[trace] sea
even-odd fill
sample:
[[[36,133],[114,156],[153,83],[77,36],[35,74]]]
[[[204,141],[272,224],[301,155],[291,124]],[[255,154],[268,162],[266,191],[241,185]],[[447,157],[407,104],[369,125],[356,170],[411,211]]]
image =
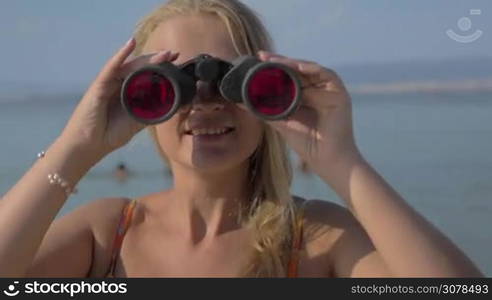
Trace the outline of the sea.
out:
[[[467,254],[488,277],[492,277],[492,93],[436,94],[424,94],[352,95],[354,130],[357,143],[363,155],[385,180],[413,207],[443,232]],[[0,195],[5,194],[31,166],[36,159],[36,154],[49,146],[60,133],[78,102],[76,97],[54,97],[49,99],[33,97],[25,101],[11,101],[0,98]],[[148,134],[144,131],[139,134],[125,147],[112,153],[92,168],[78,185],[79,193],[70,197],[59,213],[58,218],[84,204],[99,198],[113,196],[136,197],[168,188],[173,184],[166,165],[162,163]],[[319,177],[311,173],[305,174],[295,169],[291,193],[310,199],[321,199],[338,203],[345,203]],[[133,175],[124,182],[116,180],[112,175],[118,163],[124,163]],[[298,162],[296,154],[291,152],[294,167]]]

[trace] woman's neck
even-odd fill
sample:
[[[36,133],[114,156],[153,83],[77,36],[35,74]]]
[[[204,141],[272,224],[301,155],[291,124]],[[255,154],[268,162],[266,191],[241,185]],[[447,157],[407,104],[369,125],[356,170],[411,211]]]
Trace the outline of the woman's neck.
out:
[[[171,191],[171,206],[179,220],[184,227],[189,229],[190,236],[195,241],[197,236],[206,237],[213,237],[240,227],[237,221],[237,217],[241,208],[241,204],[249,200],[248,169],[242,166],[237,168],[215,173],[202,173],[195,170],[183,168],[173,168],[174,180],[174,187]]]

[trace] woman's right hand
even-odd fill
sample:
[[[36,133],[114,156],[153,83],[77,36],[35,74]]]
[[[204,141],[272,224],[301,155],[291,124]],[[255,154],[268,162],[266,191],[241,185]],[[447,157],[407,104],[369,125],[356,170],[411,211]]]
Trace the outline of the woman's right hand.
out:
[[[148,64],[157,64],[167,61],[173,62],[180,54],[163,51],[157,53],[139,56],[134,58],[130,57],[135,47],[136,41],[132,38],[109,60],[92,83],[77,106],[60,137],[63,142],[82,150],[91,154],[100,159],[129,142],[133,136],[146,126],[132,119],[122,107],[120,99],[121,89],[124,78],[134,71]]]

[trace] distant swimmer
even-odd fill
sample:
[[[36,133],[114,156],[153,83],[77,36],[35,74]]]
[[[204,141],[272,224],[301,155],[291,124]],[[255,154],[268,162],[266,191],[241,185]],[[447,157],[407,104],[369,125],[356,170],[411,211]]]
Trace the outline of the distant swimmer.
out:
[[[298,167],[298,168],[301,172],[305,174],[309,174],[311,173],[309,169],[309,167],[306,161],[302,160],[299,160]]]
[[[114,176],[116,179],[118,181],[122,183],[126,181],[130,175],[130,173],[124,163],[119,163],[114,172]]]

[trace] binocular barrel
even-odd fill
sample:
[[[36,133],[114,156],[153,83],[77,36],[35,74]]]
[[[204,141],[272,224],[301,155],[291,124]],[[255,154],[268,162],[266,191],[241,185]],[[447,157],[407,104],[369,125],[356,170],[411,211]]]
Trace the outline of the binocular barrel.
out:
[[[203,54],[179,66],[166,62],[158,65],[146,66],[132,73],[124,80],[121,92],[121,99],[124,109],[134,118],[138,121],[149,125],[163,122],[169,119],[183,106],[191,103],[196,93],[196,83],[200,80],[210,83],[220,94],[226,100],[237,103],[243,103],[252,112],[260,118],[267,120],[274,120],[285,119],[295,111],[299,105],[301,89],[300,82],[295,72],[285,65],[269,62],[263,62],[253,56],[242,56],[231,63]]]

